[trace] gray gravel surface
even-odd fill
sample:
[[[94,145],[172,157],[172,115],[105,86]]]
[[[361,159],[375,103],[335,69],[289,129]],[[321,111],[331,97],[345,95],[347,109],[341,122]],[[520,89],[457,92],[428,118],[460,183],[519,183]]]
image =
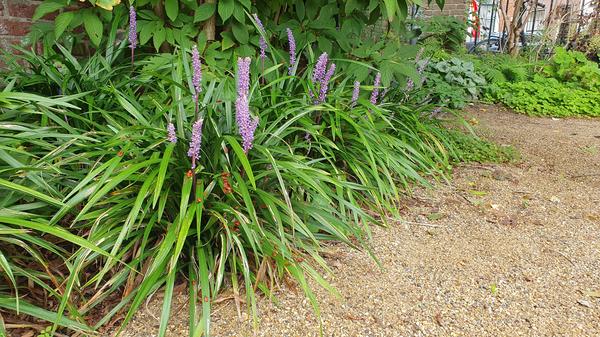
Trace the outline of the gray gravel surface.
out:
[[[373,229],[373,248],[383,267],[378,267],[366,253],[333,244],[328,249],[327,259],[334,271],[328,278],[342,296],[338,298],[323,290],[316,290],[321,304],[323,336],[600,336],[600,120],[535,118],[514,114],[494,106],[476,106],[469,109],[479,133],[500,144],[511,144],[521,151],[522,160],[517,163],[497,165],[465,165],[455,169],[451,183],[441,183],[434,189],[416,191],[415,195],[402,201],[401,205],[405,220],[389,227]],[[258,329],[254,330],[245,312],[239,317],[234,302],[224,301],[215,305],[211,330],[214,336],[319,336],[319,322],[301,291],[288,287],[278,291],[276,303],[263,297],[258,304],[260,318]],[[122,336],[155,336],[162,303],[157,298],[143,308]],[[186,291],[182,289],[175,301],[169,336],[187,335]]]

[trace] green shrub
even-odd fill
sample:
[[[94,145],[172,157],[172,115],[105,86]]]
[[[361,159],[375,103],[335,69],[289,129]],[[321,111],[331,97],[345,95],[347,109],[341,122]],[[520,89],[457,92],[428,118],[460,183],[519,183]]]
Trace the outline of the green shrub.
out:
[[[402,189],[443,175],[451,165],[452,143],[445,141],[443,128],[435,121],[419,117],[429,106],[400,105],[396,102],[372,104],[369,99],[373,86],[365,85],[353,109],[350,100],[355,73],[334,75],[326,103],[316,105],[307,91],[316,92],[309,70],[288,75],[288,64],[263,69],[258,61],[251,68],[250,108],[260,119],[251,150],[243,152],[235,116],[235,83],[230,66],[206,65],[197,116],[203,120],[202,151],[197,167],[191,171],[187,150],[196,113],[188,50],[145,57],[130,65],[124,46],[111,51],[99,51],[87,59],[78,60],[64,48],[47,58],[25,50],[6,77],[7,86],[0,94],[0,227],[2,246],[0,265],[11,284],[0,287],[0,308],[56,323],[52,330],[60,326],[87,334],[111,322],[120,311],[126,313],[122,323],[126,325],[146,298],[163,286],[165,294],[158,335],[165,333],[175,283],[185,280],[190,288],[190,331],[208,333],[211,303],[225,282],[244,295],[250,311],[256,313],[256,290],[269,294],[271,281],[285,276],[297,281],[318,313],[318,306],[307,279],[332,290],[315,266],[329,269],[319,254],[323,240],[335,240],[369,252],[369,225],[376,221],[364,208],[398,215],[395,203]],[[167,141],[167,123],[175,123],[178,143]],[[109,300],[113,309],[99,318],[96,311]],[[40,292],[27,291],[32,283]],[[202,307],[202,314],[195,312],[196,304]],[[359,63],[340,59],[335,62]]]
[[[587,60],[585,53],[574,51],[567,51],[563,48],[555,48],[555,54],[544,68],[544,72],[547,76],[552,77],[564,83],[568,83],[572,85],[591,90],[600,91],[600,69],[597,63]]]
[[[456,58],[452,58],[448,60],[430,63],[424,74],[425,82],[421,91],[417,93],[417,96],[430,103],[439,106],[446,106],[452,108],[461,108],[468,102],[477,98],[480,92],[480,88],[486,83],[484,78],[476,73],[474,68],[473,63]]]
[[[485,162],[502,163],[518,160],[519,156],[518,152],[513,146],[501,146],[483,139],[476,137],[469,133],[466,133],[454,130],[447,130],[448,136],[446,137],[452,145],[454,152],[452,152],[452,158],[454,162],[472,162],[487,163]]]
[[[488,84],[491,84],[503,82],[517,82],[527,80],[532,72],[534,64],[523,58],[510,56],[502,54],[498,55],[494,54],[483,55],[472,60],[475,66],[475,70],[485,78]]]
[[[451,16],[443,16],[434,16],[418,23],[422,26],[422,33],[419,37],[420,43],[428,46],[429,52],[434,51],[437,49],[442,49],[449,52],[454,52],[463,51],[465,48],[465,39],[467,32],[467,25],[464,20]]]
[[[525,81],[513,83],[507,82],[494,84],[488,90],[485,97],[488,101],[501,102],[517,111],[525,113],[529,115],[544,116],[566,117],[571,116],[583,116],[596,117],[600,116],[600,93],[596,91],[592,91],[578,88],[574,88],[555,79],[536,76],[533,81]]]

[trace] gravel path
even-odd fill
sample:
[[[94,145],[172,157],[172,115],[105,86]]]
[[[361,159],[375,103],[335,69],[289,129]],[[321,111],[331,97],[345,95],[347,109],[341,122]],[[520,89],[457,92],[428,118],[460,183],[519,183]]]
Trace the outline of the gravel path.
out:
[[[374,228],[373,233],[374,252],[381,259],[382,270],[365,253],[351,250],[341,245],[331,245],[328,259],[335,273],[327,279],[340,291],[341,299],[319,290],[324,336],[600,336],[600,120],[535,118],[514,114],[493,106],[477,106],[470,109],[478,123],[477,128],[482,135],[501,144],[512,144],[521,151],[522,161],[516,164],[498,165],[467,165],[456,169],[450,185],[441,184],[434,190],[419,190],[413,198],[403,201],[402,210],[407,220],[439,226],[435,227],[402,223],[386,228]],[[279,294],[277,304],[265,299],[259,301],[260,327],[254,334],[245,313],[240,319],[233,303],[227,301],[216,305],[212,325],[213,336],[319,336],[319,325],[310,306],[299,290],[287,289]],[[161,302],[153,301],[134,320],[123,336],[153,336],[158,326]],[[169,331],[170,336],[187,335],[186,295],[182,292],[174,302],[182,304],[174,314]]]

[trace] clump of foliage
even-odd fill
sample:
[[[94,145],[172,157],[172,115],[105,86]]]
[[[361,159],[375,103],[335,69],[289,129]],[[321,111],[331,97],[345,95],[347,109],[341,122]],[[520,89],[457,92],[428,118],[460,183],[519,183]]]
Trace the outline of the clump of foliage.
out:
[[[588,60],[584,53],[576,51],[568,51],[560,47],[555,49],[555,54],[544,68],[545,75],[556,79],[564,83],[568,83],[589,90],[600,91],[600,69],[597,63]]]
[[[485,78],[488,85],[503,82],[517,82],[527,80],[532,72],[534,64],[523,58],[517,57],[512,57],[508,55],[500,54],[491,54],[479,56],[470,60],[474,63],[476,72]]]
[[[551,116],[558,117],[581,116],[597,117],[600,116],[600,92],[582,89],[574,87],[568,84],[562,83],[553,78],[548,78],[539,76],[535,76],[532,81],[525,81],[512,83],[508,82],[498,83],[490,86],[485,98],[492,101],[500,102],[520,112],[536,116]]]
[[[454,130],[448,130],[446,139],[453,144],[453,162],[473,162],[484,163],[488,162],[499,163],[504,163],[518,160],[519,156],[518,152],[513,146],[502,146],[474,136],[472,134]]]
[[[366,84],[355,86],[355,73],[332,72],[326,80],[315,81],[315,52],[310,44],[297,45],[312,57],[300,60],[308,65],[299,70],[297,64],[288,64],[287,53],[272,52],[273,66],[264,69],[259,58],[253,61],[249,71],[251,76],[245,89],[230,75],[237,72],[224,62],[203,63],[201,84],[196,81],[195,63],[190,58],[190,48],[129,60],[129,49],[114,30],[106,38],[108,47],[100,49],[87,59],[76,59],[66,46],[56,45],[57,52],[46,56],[23,50],[5,77],[6,87],[0,94],[0,129],[5,137],[0,138],[0,230],[3,234],[0,266],[11,282],[0,288],[0,311],[17,312],[52,323],[51,333],[60,327],[87,334],[110,323],[119,314],[125,314],[122,324],[127,324],[149,295],[163,287],[165,294],[158,335],[165,335],[175,284],[187,281],[190,295],[190,331],[193,336],[209,335],[211,304],[225,283],[244,299],[251,312],[256,313],[256,291],[267,293],[282,276],[296,280],[318,313],[318,305],[307,279],[334,291],[314,266],[330,271],[320,254],[323,240],[334,240],[368,251],[369,225],[376,221],[365,208],[397,215],[395,204],[402,188],[442,176],[451,165],[452,142],[445,142],[443,127],[435,120],[420,117],[431,105],[390,102],[371,65],[354,60],[335,59],[336,64],[351,63],[371,70]],[[249,148],[247,130],[235,113],[244,106],[258,122]],[[202,141],[198,161],[190,161],[189,144],[198,139],[198,122]],[[99,310],[108,300],[112,304],[109,313]],[[227,62],[244,55],[232,50]],[[326,97],[316,105],[315,94]]]
[[[300,0],[280,3],[243,0],[228,0],[203,2],[182,0],[139,0],[131,3],[137,12],[138,53],[170,52],[178,48],[190,48],[196,44],[206,63],[212,66],[227,67],[236,56],[251,56],[261,45],[266,47],[266,57],[262,60],[265,69],[279,64],[278,56],[287,53],[288,44],[285,38],[288,28],[293,32],[298,46],[310,46],[333,57],[359,60],[381,70],[384,85],[389,86],[392,81],[405,81],[407,76],[414,75],[415,71],[399,60],[415,56],[416,48],[406,45],[401,37],[405,32],[406,2],[402,0],[337,1],[325,0]],[[57,43],[80,55],[90,55],[93,49],[110,45],[111,37],[128,23],[129,2],[109,0],[98,1],[92,0],[82,3],[69,0],[44,0],[37,9],[34,20],[50,13],[58,13],[57,18],[52,24],[41,20],[32,30],[28,41],[43,41],[45,55],[52,55]],[[363,27],[380,23],[385,19],[389,20],[389,30],[377,41],[362,38]],[[350,64],[339,64],[348,71],[356,73],[359,81],[363,81],[370,75],[368,69]],[[260,19],[267,30],[261,29],[256,18]],[[298,69],[303,69],[307,64],[297,64]],[[298,52],[308,53],[303,47]],[[444,1],[437,1],[441,7]],[[251,13],[258,13],[257,18]]]
[[[420,93],[424,100],[428,100],[433,104],[440,106],[446,106],[452,108],[461,108],[468,102],[477,98],[480,93],[480,89],[486,82],[484,78],[476,73],[473,63],[455,57],[448,60],[430,63],[424,72],[425,80],[423,85],[423,89]]]
[[[441,49],[448,52],[457,52],[465,50],[465,38],[467,31],[467,25],[464,20],[451,16],[438,15],[440,16],[434,16],[426,20],[422,20],[417,23],[421,26],[422,33],[419,37],[419,42],[427,47],[428,54]]]

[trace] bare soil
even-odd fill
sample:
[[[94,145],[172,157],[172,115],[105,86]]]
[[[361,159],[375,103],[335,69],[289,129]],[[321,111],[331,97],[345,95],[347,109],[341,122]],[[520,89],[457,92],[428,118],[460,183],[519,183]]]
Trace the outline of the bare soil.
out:
[[[468,109],[480,134],[500,144],[511,144],[520,151],[522,160],[511,164],[470,164],[456,168],[450,183],[438,183],[435,189],[419,189],[414,196],[401,202],[405,219],[387,228],[373,228],[373,248],[382,265],[380,269],[367,254],[341,245],[331,245],[327,259],[335,272],[327,279],[340,291],[341,299],[319,288],[323,336],[600,336],[600,120],[535,118],[511,113],[498,106],[474,106]],[[276,303],[262,297],[258,305],[260,321],[257,330],[253,329],[247,313],[239,316],[233,302],[227,300],[215,305],[211,331],[214,336],[319,336],[319,324],[308,301],[298,289],[286,288],[278,292]],[[122,336],[152,336],[156,334],[162,301],[158,297],[143,308]],[[176,298],[168,336],[187,335],[186,291],[182,290]]]

